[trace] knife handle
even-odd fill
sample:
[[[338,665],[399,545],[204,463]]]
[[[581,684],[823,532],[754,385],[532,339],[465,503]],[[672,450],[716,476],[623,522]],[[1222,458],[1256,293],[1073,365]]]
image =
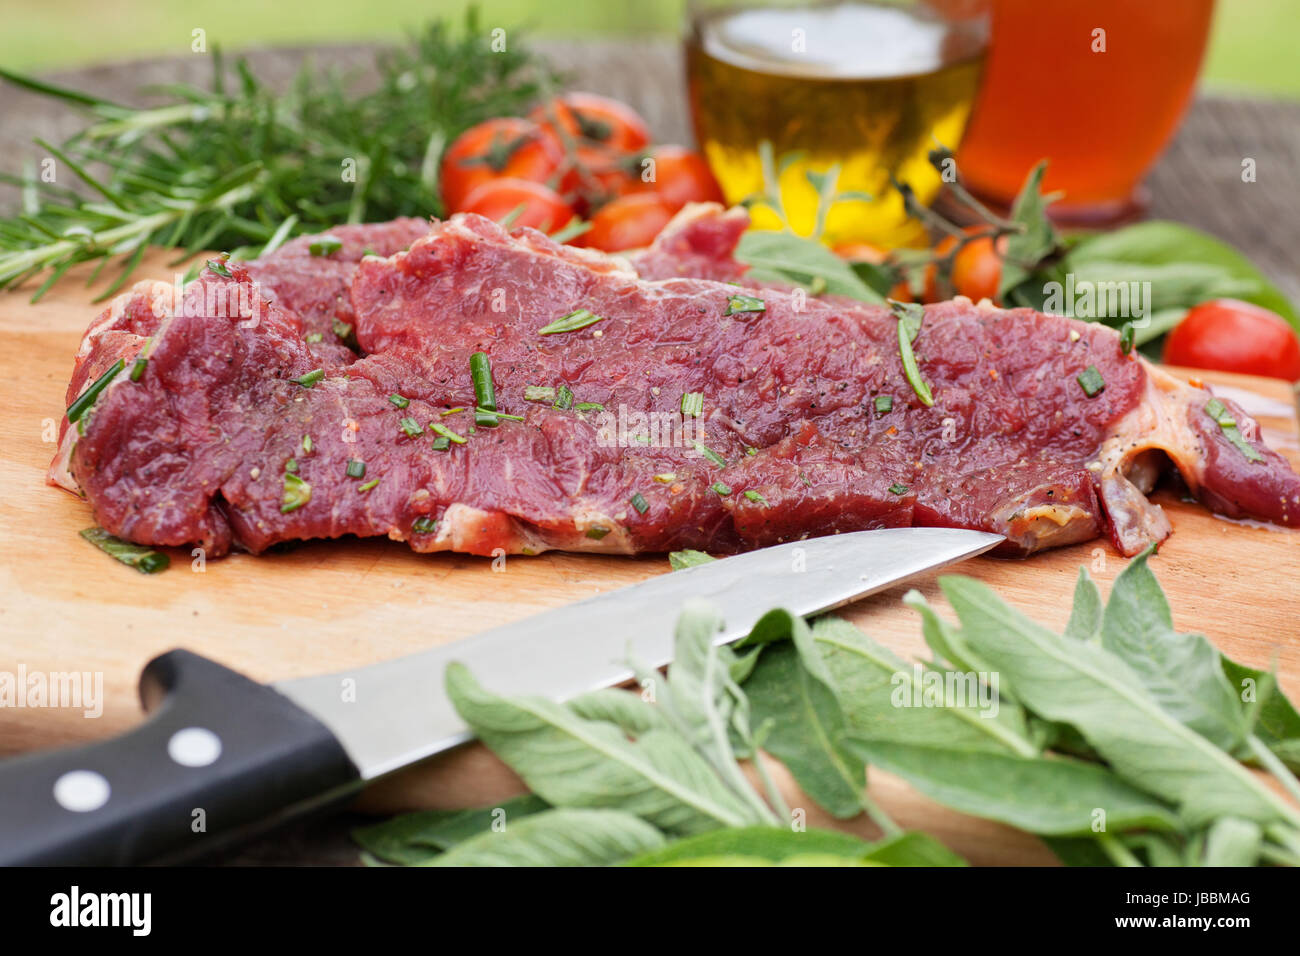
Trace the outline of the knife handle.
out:
[[[173,650],[152,660],[141,673],[140,696],[150,719],[125,735],[90,745],[26,755],[0,762],[0,865],[121,865],[188,856],[257,825],[348,796],[360,786],[359,774],[340,744],[325,726],[280,694],[214,662],[184,650]]]

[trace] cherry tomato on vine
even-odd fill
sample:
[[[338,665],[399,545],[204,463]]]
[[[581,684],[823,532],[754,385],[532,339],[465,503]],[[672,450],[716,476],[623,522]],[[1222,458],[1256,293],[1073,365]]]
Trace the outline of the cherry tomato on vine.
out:
[[[530,114],[530,119],[585,144],[603,147],[616,151],[631,152],[646,146],[650,141],[649,130],[644,120],[626,104],[610,98],[587,92],[569,92],[535,108]]]
[[[615,153],[602,147],[578,147],[567,159],[559,189],[579,211],[589,214],[611,200],[634,191],[636,181],[634,174],[635,155]]]
[[[476,213],[513,228],[525,226],[547,233],[554,233],[567,224],[574,217],[574,210],[553,190],[539,183],[521,179],[505,178],[488,181],[475,189],[464,200],[461,211]]]
[[[653,192],[678,209],[690,202],[724,202],[723,194],[705,159],[700,153],[678,145],[661,145],[649,149],[633,161],[631,192]]]
[[[956,254],[949,279],[953,294],[963,295],[975,301],[986,298],[996,302],[1002,271],[1002,260],[1006,247],[1006,237],[1000,237],[995,243],[991,236],[982,236],[967,242]],[[927,303],[937,302],[942,298],[936,265],[926,267],[924,297]],[[955,248],[958,239],[948,235],[935,246],[934,253],[939,256],[945,256]],[[965,230],[968,235],[986,231],[987,226],[972,226]]]
[[[516,118],[499,118],[483,122],[462,133],[445,152],[440,167],[440,194],[447,213],[461,211],[469,194],[482,185],[495,179],[510,178],[544,183],[558,176],[565,159],[563,146],[553,131],[529,120]]]
[[[675,211],[672,205],[654,193],[635,193],[614,199],[602,207],[592,216],[590,228],[575,240],[575,244],[612,252],[648,246],[673,216]]]
[[[586,214],[608,201],[632,190],[639,169],[635,167],[636,152],[649,144],[650,134],[644,120],[626,104],[592,93],[571,91],[534,108],[529,117],[553,133],[564,149],[563,174],[559,189],[581,211]]]

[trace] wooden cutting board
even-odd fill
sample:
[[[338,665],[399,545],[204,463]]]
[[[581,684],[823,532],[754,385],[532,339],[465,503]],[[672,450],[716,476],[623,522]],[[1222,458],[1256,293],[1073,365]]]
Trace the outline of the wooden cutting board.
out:
[[[184,551],[173,550],[170,571],[145,576],[100,554],[76,533],[94,523],[84,502],[44,483],[75,349],[97,307],[75,271],[33,307],[26,292],[0,294],[0,584],[0,670],[102,672],[103,716],[88,719],[80,709],[0,709],[0,755],[82,742],[121,732],[141,719],[136,693],[137,675],[152,655],[182,645],[262,681],[353,667],[413,651],[668,571],[666,559],[551,554],[498,561],[446,554],[420,556],[389,540],[317,542],[260,558],[240,554],[195,567]],[[1152,563],[1170,597],[1177,626],[1206,633],[1227,653],[1248,665],[1279,668],[1282,687],[1300,697],[1300,534],[1214,518],[1199,507],[1161,497],[1177,531]],[[1105,590],[1126,562],[1101,540],[1018,561],[976,558],[960,568],[994,586],[1006,599],[1049,626],[1064,625],[1078,566],[1086,565]],[[481,747],[472,745],[372,788],[362,799],[363,808],[453,807],[485,804],[520,790],[520,783]],[[1040,842],[1004,827],[954,814],[915,794],[903,782],[872,771],[872,794],[902,825],[927,829],[976,862],[1031,863],[1052,860]],[[1300,466],[1300,441],[1293,393],[1280,381],[1203,373],[1202,380],[1247,392],[1267,442]],[[900,604],[903,587],[853,605],[844,613],[879,640],[906,655],[924,651],[915,615]],[[811,824],[830,823],[779,774],[793,806],[807,806]],[[173,276],[162,254],[147,259],[139,278]],[[931,601],[941,602],[933,575],[916,583]],[[858,820],[840,826],[873,837],[870,823]]]

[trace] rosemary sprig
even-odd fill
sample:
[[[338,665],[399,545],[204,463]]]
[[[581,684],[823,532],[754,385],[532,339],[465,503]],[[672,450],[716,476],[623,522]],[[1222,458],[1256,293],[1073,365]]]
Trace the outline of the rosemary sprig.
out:
[[[41,155],[53,159],[59,183],[43,183],[30,163],[20,176],[0,175],[18,194],[17,213],[0,220],[0,290],[47,272],[34,301],[78,263],[98,261],[92,283],[111,258],[124,257],[121,271],[99,298],[109,297],[124,285],[150,244],[179,250],[173,265],[203,250],[227,249],[235,259],[256,257],[294,235],[315,233],[338,224],[440,213],[435,172],[444,146],[466,128],[490,117],[520,113],[559,77],[514,38],[506,51],[491,51],[489,36],[471,7],[460,31],[443,21],[431,24],[405,47],[379,53],[368,92],[357,92],[359,78],[305,67],[285,93],[271,91],[241,59],[230,70],[215,50],[210,90],[177,83],[160,89],[175,102],[148,109],[134,108],[0,69],[1,79],[86,112],[89,125],[60,145],[35,141]]]

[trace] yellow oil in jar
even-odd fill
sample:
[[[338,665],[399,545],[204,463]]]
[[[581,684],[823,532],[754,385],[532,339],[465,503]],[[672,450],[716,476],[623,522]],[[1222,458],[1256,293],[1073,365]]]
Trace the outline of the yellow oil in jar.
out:
[[[727,7],[697,15],[686,44],[691,106],[697,139],[731,204],[764,191],[759,144],[769,140],[776,155],[801,154],[778,173],[781,199],[790,227],[803,236],[815,232],[818,193],[806,174],[840,166],[838,191],[868,193],[872,201],[840,201],[830,208],[823,237],[832,244],[865,241],[888,248],[924,242],[924,229],[905,215],[901,195],[891,186],[890,175],[911,186],[921,201],[929,204],[942,185],[940,174],[928,162],[927,153],[939,143],[956,150],[965,127],[978,84],[987,36],[984,19],[949,20],[935,14],[929,6],[849,2],[800,8],[795,6]],[[754,224],[760,228],[781,228],[778,216],[762,206],[754,208]]]

